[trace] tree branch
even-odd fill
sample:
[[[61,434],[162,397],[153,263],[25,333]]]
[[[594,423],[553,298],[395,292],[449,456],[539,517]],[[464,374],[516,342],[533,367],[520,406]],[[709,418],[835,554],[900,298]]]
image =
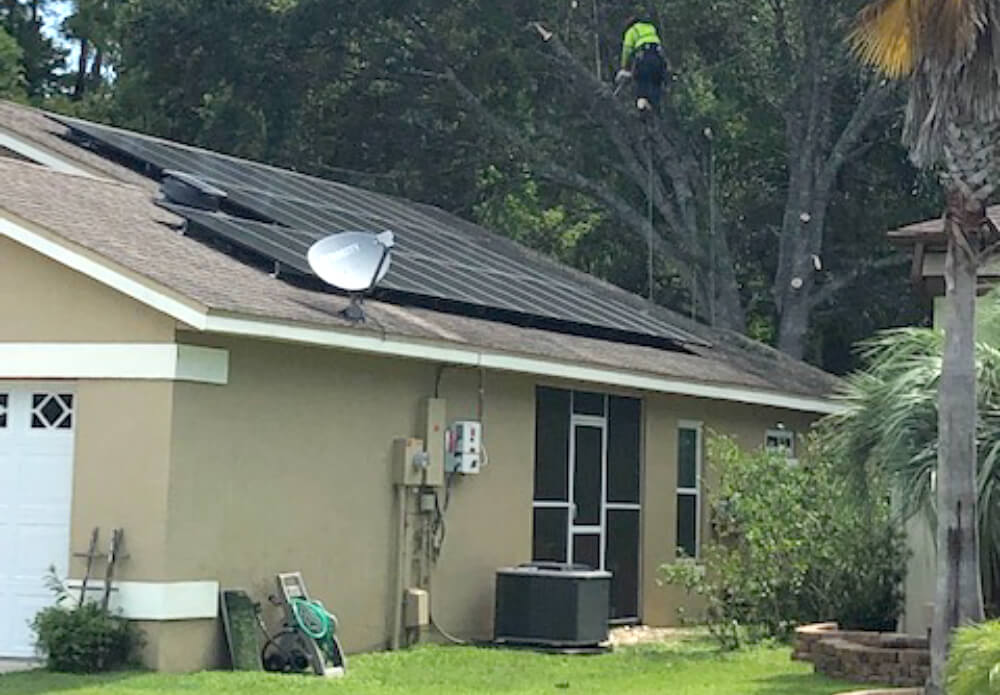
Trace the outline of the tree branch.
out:
[[[854,154],[857,144],[864,132],[880,112],[885,104],[895,92],[895,84],[881,78],[870,85],[852,114],[848,123],[841,132],[824,165],[817,183],[817,190],[828,191],[832,186],[841,168]]]
[[[895,254],[867,262],[860,262],[848,273],[829,279],[816,289],[810,297],[811,307],[817,307],[830,300],[833,296],[846,288],[863,276],[875,271],[908,263],[912,260],[908,254]]]

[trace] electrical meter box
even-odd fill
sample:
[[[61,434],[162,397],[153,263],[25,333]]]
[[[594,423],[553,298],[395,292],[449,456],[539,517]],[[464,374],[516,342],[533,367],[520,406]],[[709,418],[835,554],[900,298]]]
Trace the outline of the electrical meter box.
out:
[[[428,459],[424,451],[424,443],[421,439],[410,438],[394,440],[393,458],[394,482],[398,485],[417,487],[423,485],[428,465]]]
[[[480,470],[482,451],[482,424],[477,421],[456,421],[450,426],[446,458],[446,469],[449,473],[470,474],[478,474]]]
[[[446,421],[445,412],[445,400],[437,398],[428,398],[422,403],[422,418],[424,429],[424,444],[427,457],[427,467],[422,483],[427,486],[442,486],[444,482],[445,454]]]

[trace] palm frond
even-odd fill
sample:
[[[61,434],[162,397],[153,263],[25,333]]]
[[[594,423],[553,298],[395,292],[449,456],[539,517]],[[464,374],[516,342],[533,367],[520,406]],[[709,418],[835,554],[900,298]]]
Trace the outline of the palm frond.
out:
[[[819,435],[830,452],[845,465],[845,471],[863,493],[871,480],[887,481],[895,493],[896,507],[902,521],[921,514],[934,524],[935,514],[932,482],[937,463],[937,388],[941,372],[943,337],[938,330],[909,328],[885,331],[858,345],[865,368],[847,377],[838,397],[845,407],[842,412],[828,417],[820,424]],[[978,490],[984,588],[1000,590],[1000,291],[994,291],[982,299],[977,319],[977,387],[979,404],[978,439]]]
[[[858,58],[894,79],[910,76],[915,66],[916,54],[914,23],[914,0],[878,0],[869,4],[860,12],[855,25],[849,35],[849,40]]]
[[[916,164],[926,166],[942,163],[950,127],[976,125],[988,141],[993,129],[987,127],[1000,119],[1000,10],[994,0],[873,0],[859,13],[849,39],[858,58],[893,79],[911,78],[911,85],[903,140],[911,148],[911,157]],[[973,150],[982,138],[975,137],[972,146]]]

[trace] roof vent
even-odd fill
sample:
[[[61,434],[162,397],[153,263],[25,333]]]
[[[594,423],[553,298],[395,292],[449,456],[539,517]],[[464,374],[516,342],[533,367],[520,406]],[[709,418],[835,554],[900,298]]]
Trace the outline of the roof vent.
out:
[[[215,212],[219,211],[221,203],[228,196],[225,191],[204,181],[197,177],[177,170],[164,170],[160,190],[166,201],[182,206]]]

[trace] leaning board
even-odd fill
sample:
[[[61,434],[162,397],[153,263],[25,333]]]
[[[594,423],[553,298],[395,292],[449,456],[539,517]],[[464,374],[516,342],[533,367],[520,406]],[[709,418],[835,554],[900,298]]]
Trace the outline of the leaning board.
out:
[[[255,604],[244,590],[221,590],[220,595],[220,609],[233,670],[264,670],[262,665]]]

